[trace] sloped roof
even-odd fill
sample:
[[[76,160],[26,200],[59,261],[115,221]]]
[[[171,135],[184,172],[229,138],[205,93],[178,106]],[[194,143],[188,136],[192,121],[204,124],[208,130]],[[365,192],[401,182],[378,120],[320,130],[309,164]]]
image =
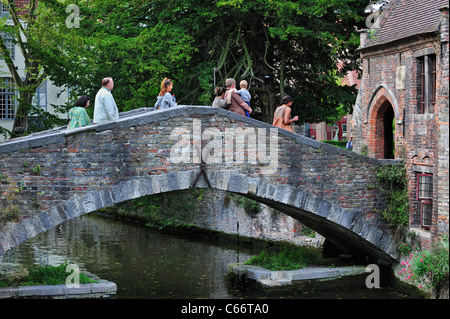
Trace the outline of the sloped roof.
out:
[[[391,42],[419,34],[424,34],[437,31],[439,27],[441,18],[441,13],[439,9],[448,5],[448,0],[392,0],[385,9],[380,17],[380,21],[371,28],[377,30],[374,34],[373,38],[366,43],[365,48]]]

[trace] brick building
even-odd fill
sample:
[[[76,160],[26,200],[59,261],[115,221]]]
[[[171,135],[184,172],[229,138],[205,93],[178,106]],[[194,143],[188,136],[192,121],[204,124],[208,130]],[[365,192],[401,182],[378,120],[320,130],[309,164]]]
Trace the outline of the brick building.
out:
[[[430,243],[432,239],[442,234],[448,234],[449,200],[449,55],[449,12],[447,0],[391,0],[370,30],[362,30],[360,52],[363,65],[363,76],[351,123],[355,151],[377,158],[387,158],[404,159],[407,166],[410,200],[410,227],[420,235],[423,243]]]

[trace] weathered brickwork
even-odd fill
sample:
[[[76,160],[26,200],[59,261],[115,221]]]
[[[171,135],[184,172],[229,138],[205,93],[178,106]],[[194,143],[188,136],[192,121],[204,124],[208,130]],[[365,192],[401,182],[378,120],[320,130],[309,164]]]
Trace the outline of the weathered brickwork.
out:
[[[449,133],[449,46],[449,8],[442,10],[443,16],[441,27],[440,41],[441,47],[441,76],[436,91],[437,95],[436,118],[437,146],[435,152],[437,171],[437,177],[434,186],[437,191],[435,198],[437,212],[434,216],[433,222],[435,226],[435,231],[437,234],[444,233],[448,234],[449,210],[449,142],[450,138]]]
[[[376,187],[376,170],[383,162],[312,140],[224,110],[208,107],[179,107],[168,110],[139,112],[114,122],[91,126],[70,131],[62,130],[0,144],[0,173],[2,177],[2,207],[17,207],[20,211],[19,222],[9,222],[2,226],[0,234],[0,254],[35,234],[68,219],[128,200],[157,193],[187,189],[191,187],[206,187],[238,193],[257,200],[291,216],[343,247],[354,246],[380,258],[392,260],[398,257],[392,231],[380,217],[376,210],[386,207],[385,197]],[[201,168],[195,152],[187,151],[188,161],[179,161],[177,144],[195,148],[202,145],[207,179],[202,175],[196,180]],[[237,140],[233,149],[224,148],[231,129],[235,129],[235,137],[248,132],[244,145],[253,145],[248,138],[258,137],[257,149],[247,147],[241,152]],[[210,152],[205,151],[217,139],[213,136],[219,136],[219,147]],[[212,161],[216,151],[223,150],[219,161]],[[236,158],[242,153],[244,161],[239,163]],[[270,163],[274,171],[265,171]],[[256,152],[256,162],[249,161]]]
[[[385,130],[394,128],[394,158],[405,160],[407,167],[411,208],[410,215],[410,228],[424,228],[421,222],[421,202],[417,200],[417,186],[418,174],[433,174],[433,201],[430,231],[432,239],[448,233],[449,191],[448,172],[449,150],[449,106],[448,80],[449,76],[448,49],[448,7],[441,8],[439,0],[432,0],[436,5],[427,2],[427,7],[437,18],[438,31],[419,34],[393,40],[389,38],[389,32],[374,33],[376,45],[371,44],[368,33],[362,33],[362,42],[361,55],[363,63],[363,77],[353,116],[352,125],[354,148],[357,152],[367,152],[369,156],[377,158],[389,158],[389,146],[386,142],[390,137]],[[433,110],[423,113],[420,108],[421,82],[420,77],[422,60],[431,55],[436,58],[436,85],[434,89],[436,96]],[[391,5],[398,6],[397,12],[390,7],[386,10],[400,21],[396,28],[403,30],[402,22],[411,28],[422,21],[406,21],[398,18],[412,13],[400,12],[404,9],[421,11],[420,5],[402,1],[392,1]],[[380,24],[391,31],[396,27],[389,24],[389,19]],[[390,127],[392,120],[388,115],[389,110],[394,116],[394,126]],[[424,19],[430,19],[426,12],[420,15]],[[386,39],[377,39],[377,33]]]

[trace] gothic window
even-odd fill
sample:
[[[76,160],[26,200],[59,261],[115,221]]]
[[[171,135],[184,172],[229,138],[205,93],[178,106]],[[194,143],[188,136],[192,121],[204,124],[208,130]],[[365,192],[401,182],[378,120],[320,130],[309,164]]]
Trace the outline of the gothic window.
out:
[[[431,225],[432,208],[433,188],[433,179],[432,174],[418,174],[417,179],[417,199],[420,204],[421,227],[429,229]]]
[[[420,114],[430,113],[434,113],[434,108],[436,96],[436,56],[433,54],[429,55],[425,55],[417,58],[418,72],[418,110]]]

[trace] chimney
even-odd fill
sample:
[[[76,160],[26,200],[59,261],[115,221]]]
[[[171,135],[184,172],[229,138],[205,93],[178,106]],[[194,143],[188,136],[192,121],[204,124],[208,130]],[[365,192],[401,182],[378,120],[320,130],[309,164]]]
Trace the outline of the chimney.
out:
[[[362,29],[357,31],[360,33],[360,44],[359,48],[364,48],[367,43],[369,29]]]

